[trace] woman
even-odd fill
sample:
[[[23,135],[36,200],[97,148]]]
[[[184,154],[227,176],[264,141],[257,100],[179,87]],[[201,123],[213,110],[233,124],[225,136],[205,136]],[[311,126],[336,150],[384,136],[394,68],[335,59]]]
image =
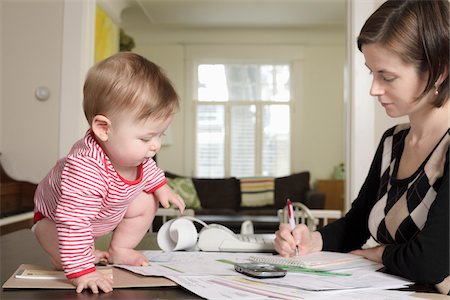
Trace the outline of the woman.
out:
[[[358,38],[358,46],[373,77],[370,94],[376,97],[390,117],[408,116],[409,123],[395,126],[384,133],[375,155],[368,175],[350,211],[341,219],[315,232],[311,232],[301,223],[291,232],[289,225],[282,224],[276,234],[276,250],[283,256],[293,256],[297,244],[300,255],[323,250],[354,253],[383,264],[391,272],[417,282],[435,284],[440,292],[448,295],[450,288],[449,265],[449,148],[450,141],[449,120],[449,4],[448,0],[430,1],[405,0],[389,0],[374,12],[365,23]],[[380,245],[376,247],[362,250],[362,246],[371,235]]]

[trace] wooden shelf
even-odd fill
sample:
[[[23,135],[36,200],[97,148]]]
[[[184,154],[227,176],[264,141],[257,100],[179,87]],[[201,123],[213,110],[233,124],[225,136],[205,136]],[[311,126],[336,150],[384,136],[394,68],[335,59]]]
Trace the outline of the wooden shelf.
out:
[[[318,191],[323,192],[326,196],[325,205],[325,209],[333,210],[337,210],[344,211],[344,200],[345,196],[344,189],[344,180],[332,179],[318,179],[316,183],[316,188]]]

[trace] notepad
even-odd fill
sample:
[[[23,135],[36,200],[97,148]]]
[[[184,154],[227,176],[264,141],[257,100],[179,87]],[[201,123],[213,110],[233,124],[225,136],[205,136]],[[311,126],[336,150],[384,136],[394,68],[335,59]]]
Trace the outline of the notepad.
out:
[[[312,269],[323,270],[333,270],[357,267],[364,265],[373,264],[370,261],[360,256],[348,253],[344,253],[324,251],[316,252],[305,255],[285,258],[278,255],[270,256],[251,256],[250,260],[257,262],[267,263],[276,265],[287,266],[294,266]]]

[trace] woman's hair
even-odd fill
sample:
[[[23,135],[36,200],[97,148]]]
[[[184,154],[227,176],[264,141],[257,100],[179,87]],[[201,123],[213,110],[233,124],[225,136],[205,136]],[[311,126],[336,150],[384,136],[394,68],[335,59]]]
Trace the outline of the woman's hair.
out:
[[[366,21],[357,40],[358,47],[361,52],[363,44],[377,43],[398,55],[405,63],[412,64],[417,68],[419,74],[429,74],[427,85],[418,100],[434,89],[440,75],[444,75],[445,79],[438,87],[439,91],[432,103],[435,107],[440,107],[448,100],[449,92],[449,0],[388,0],[379,7]]]
[[[118,112],[127,112],[136,113],[137,120],[142,120],[149,117],[160,118],[165,118],[176,112],[179,107],[179,98],[171,82],[163,72],[160,67],[141,56],[137,54],[129,52],[120,52],[94,65],[88,72],[84,86],[84,92],[83,107],[86,118],[91,126],[94,115],[104,115],[108,117]]]

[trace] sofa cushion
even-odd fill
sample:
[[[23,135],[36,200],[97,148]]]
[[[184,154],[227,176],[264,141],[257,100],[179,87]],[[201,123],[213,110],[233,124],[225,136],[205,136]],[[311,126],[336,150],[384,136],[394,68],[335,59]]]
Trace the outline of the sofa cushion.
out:
[[[232,178],[216,179],[193,179],[194,186],[200,199],[202,208],[207,209],[227,209],[238,210],[241,200],[240,181],[232,176]]]
[[[291,201],[302,202],[304,201],[307,192],[310,188],[309,182],[310,180],[310,173],[308,171],[297,173],[284,177],[275,178],[275,208],[283,208],[286,204],[286,199],[290,199]]]
[[[170,187],[183,199],[186,205],[186,208],[197,209],[201,208],[201,203],[194,186],[191,178],[177,177],[173,178],[167,178],[167,182]]]
[[[240,178],[241,198],[241,207],[259,207],[274,204],[274,178],[270,177],[246,177]]]

